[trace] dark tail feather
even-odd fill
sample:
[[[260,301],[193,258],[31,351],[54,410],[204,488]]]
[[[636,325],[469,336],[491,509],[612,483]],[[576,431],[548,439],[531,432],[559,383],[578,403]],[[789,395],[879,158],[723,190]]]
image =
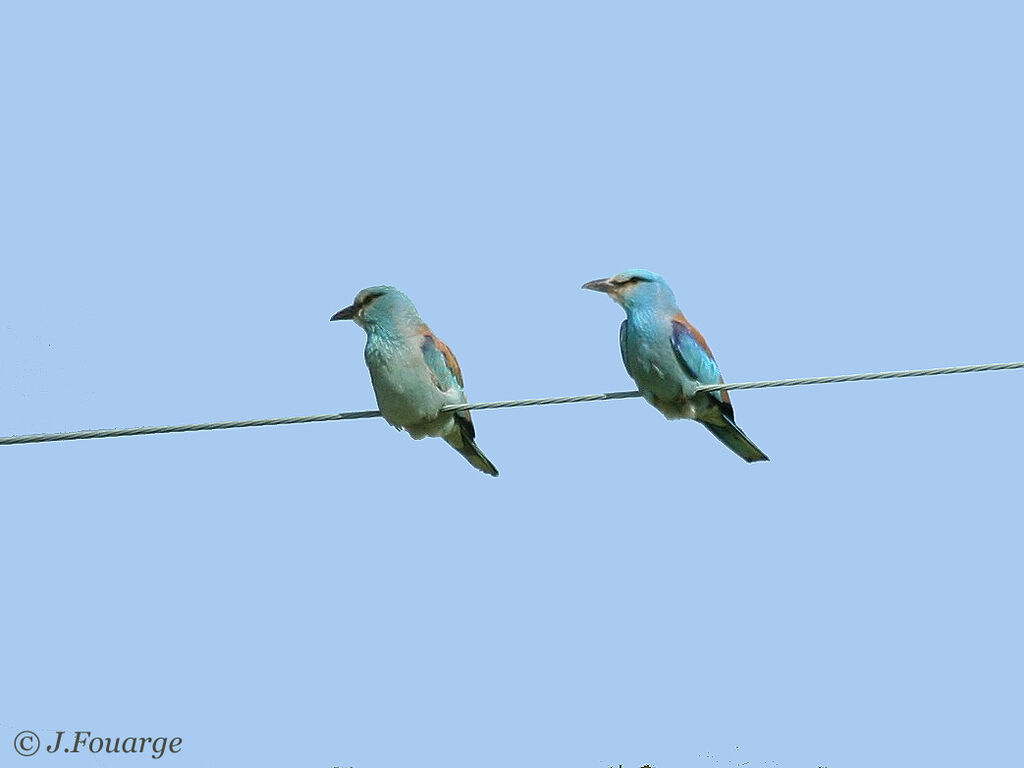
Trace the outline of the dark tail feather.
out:
[[[769,457],[760,450],[732,421],[722,414],[725,423],[719,424],[701,422],[713,435],[735,453],[748,462],[768,461]]]
[[[497,477],[499,473],[497,469],[478,448],[471,434],[462,423],[458,423],[459,429],[451,432],[444,439],[476,468],[485,473]]]

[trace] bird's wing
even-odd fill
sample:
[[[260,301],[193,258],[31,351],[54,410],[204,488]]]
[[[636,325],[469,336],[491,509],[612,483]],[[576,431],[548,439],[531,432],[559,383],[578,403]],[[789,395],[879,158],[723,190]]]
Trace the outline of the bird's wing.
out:
[[[619,332],[620,350],[622,360],[628,374],[635,380],[636,377],[631,369],[629,357],[627,353],[627,348],[626,343],[628,320],[624,320],[620,326]]]
[[[427,328],[423,332],[423,341],[421,347],[425,361],[439,390],[446,391],[454,388],[463,389],[463,379],[460,367],[454,355],[448,346]]]
[[[712,352],[703,336],[685,317],[681,312],[672,318],[672,345],[677,358],[687,374],[701,384],[715,384],[724,382]],[[732,409],[728,391],[715,391],[708,393],[721,402],[731,417]]]
[[[460,367],[450,348],[424,325],[422,348],[424,360],[436,385],[440,391],[447,392],[457,388],[461,402],[466,402],[463,392],[463,379]],[[464,435],[471,441],[475,438],[475,428],[469,411],[456,411],[454,416]]]

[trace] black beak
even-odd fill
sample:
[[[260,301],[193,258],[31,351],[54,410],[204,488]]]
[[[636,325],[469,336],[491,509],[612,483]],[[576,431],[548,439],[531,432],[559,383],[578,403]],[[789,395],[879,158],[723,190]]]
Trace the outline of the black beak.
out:
[[[357,308],[355,305],[351,305],[335,313],[330,319],[331,321],[342,320],[350,320],[354,318],[356,314]]]
[[[582,288],[595,291],[609,293],[614,289],[614,286],[609,279],[598,279],[586,283],[581,286]]]

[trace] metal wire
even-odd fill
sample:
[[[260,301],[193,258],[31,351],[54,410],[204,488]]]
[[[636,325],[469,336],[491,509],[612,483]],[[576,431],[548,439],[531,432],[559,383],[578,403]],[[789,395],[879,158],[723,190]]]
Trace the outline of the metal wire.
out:
[[[0,445],[10,445],[100,438],[202,431],[250,427],[375,418],[381,415],[378,410],[370,410],[319,415],[163,426],[92,430],[60,433],[21,435],[0,437]],[[1020,369],[1024,369],[1023,362],[1017,362],[882,372],[711,385],[698,386],[696,392],[768,388],[889,379]],[[498,401],[445,406],[442,411],[482,410],[544,405],[551,405],[633,398],[642,396],[638,391],[617,391],[597,394]]]
[[[769,388],[807,385],[918,377],[952,374],[1019,369],[1024,368],[1024,362],[1004,363],[906,370],[871,373],[761,381],[728,384],[698,386],[696,392]]]

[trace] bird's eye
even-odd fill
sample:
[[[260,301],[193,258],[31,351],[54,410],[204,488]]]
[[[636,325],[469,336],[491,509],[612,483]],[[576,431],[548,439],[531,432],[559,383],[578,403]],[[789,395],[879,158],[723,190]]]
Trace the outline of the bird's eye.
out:
[[[376,299],[383,295],[383,292],[378,292],[364,296],[363,298],[359,303],[359,307],[362,308],[366,306]]]

